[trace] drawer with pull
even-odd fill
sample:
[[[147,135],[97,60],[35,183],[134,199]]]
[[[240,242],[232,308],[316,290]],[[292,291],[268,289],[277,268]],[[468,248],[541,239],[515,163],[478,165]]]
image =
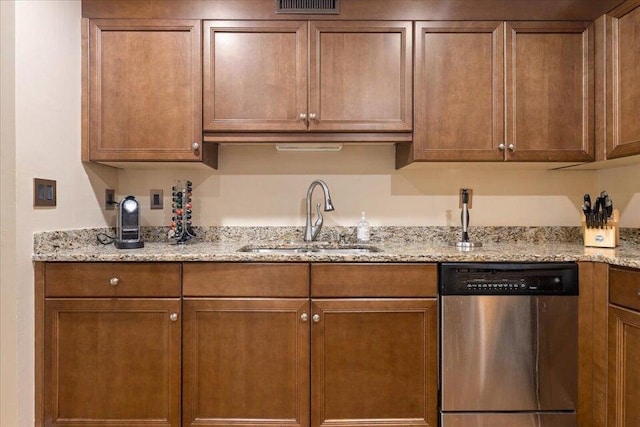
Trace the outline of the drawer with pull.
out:
[[[64,262],[60,263],[47,263],[45,269],[45,297],[180,297],[181,291],[181,265],[177,263],[103,263]]]
[[[621,306],[637,310],[640,310],[640,271],[610,267],[609,274],[609,282],[610,302]]]

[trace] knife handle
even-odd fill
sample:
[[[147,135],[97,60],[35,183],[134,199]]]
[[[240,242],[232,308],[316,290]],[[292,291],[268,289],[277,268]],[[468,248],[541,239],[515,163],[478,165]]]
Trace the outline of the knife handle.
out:
[[[596,214],[600,211],[602,204],[602,202],[600,198],[598,197],[595,202],[594,207],[592,210],[592,212]]]
[[[585,214],[587,214],[591,212],[591,199],[589,194],[585,194],[583,198],[583,210]]]
[[[612,201],[608,195],[606,195],[604,201],[604,211],[606,212],[607,216],[607,217],[611,217],[611,216],[613,212],[613,208]]]

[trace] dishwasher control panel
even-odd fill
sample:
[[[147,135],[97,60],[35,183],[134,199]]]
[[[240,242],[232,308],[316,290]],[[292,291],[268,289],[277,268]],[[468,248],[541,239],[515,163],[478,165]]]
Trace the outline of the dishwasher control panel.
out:
[[[442,263],[440,267],[440,291],[442,295],[578,295],[578,272],[576,263]]]

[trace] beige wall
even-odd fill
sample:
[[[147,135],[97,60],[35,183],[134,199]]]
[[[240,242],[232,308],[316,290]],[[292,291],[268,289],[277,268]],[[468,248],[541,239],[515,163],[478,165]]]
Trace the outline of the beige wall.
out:
[[[614,206],[620,210],[621,216],[620,222],[622,227],[629,227],[640,228],[640,165],[632,165],[602,170],[599,173],[599,188],[608,192],[614,202]]]
[[[17,425],[17,372],[16,368],[17,358],[16,344],[17,340],[16,305],[16,253],[15,208],[16,204],[15,169],[15,95],[14,89],[15,69],[15,8],[13,2],[0,1],[0,425],[5,426]]]
[[[325,215],[325,224],[349,226],[356,223],[362,210],[366,211],[371,225],[459,225],[458,190],[463,187],[473,188],[474,194],[471,222],[476,225],[579,225],[580,206],[584,192],[595,192],[599,188],[597,171],[559,171],[532,169],[541,165],[479,164],[456,165],[428,164],[415,164],[398,171],[394,169],[393,145],[360,147],[346,146],[341,153],[278,153],[273,146],[221,147],[219,172],[204,168],[196,170],[119,170],[119,195],[132,194],[140,198],[143,208],[143,224],[166,225],[170,223],[170,189],[175,179],[188,178],[194,182],[194,223],[201,225],[304,225],[304,200],[309,183],[316,178],[324,179],[329,185],[336,210]],[[165,211],[149,211],[149,189],[164,188]]]
[[[81,1],[54,0],[50,1],[19,1],[15,3],[15,120],[16,134],[15,141],[16,183],[17,189],[15,209],[17,238],[16,247],[16,261],[17,279],[15,283],[17,322],[17,354],[16,373],[18,380],[15,392],[17,399],[17,422],[3,425],[33,426],[34,413],[34,347],[34,311],[33,270],[31,260],[34,232],[46,230],[103,226],[112,222],[113,213],[107,215],[101,210],[98,195],[102,198],[106,187],[117,186],[117,173],[109,167],[95,165],[84,167],[80,161],[81,39]],[[57,208],[33,208],[32,191],[33,177],[57,180]]]

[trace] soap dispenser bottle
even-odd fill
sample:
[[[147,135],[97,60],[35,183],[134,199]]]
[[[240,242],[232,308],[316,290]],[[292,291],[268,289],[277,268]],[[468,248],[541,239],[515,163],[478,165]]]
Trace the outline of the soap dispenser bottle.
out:
[[[370,238],[370,225],[365,216],[365,212],[361,212],[361,218],[357,225],[357,241],[361,243],[365,243],[369,242]]]

